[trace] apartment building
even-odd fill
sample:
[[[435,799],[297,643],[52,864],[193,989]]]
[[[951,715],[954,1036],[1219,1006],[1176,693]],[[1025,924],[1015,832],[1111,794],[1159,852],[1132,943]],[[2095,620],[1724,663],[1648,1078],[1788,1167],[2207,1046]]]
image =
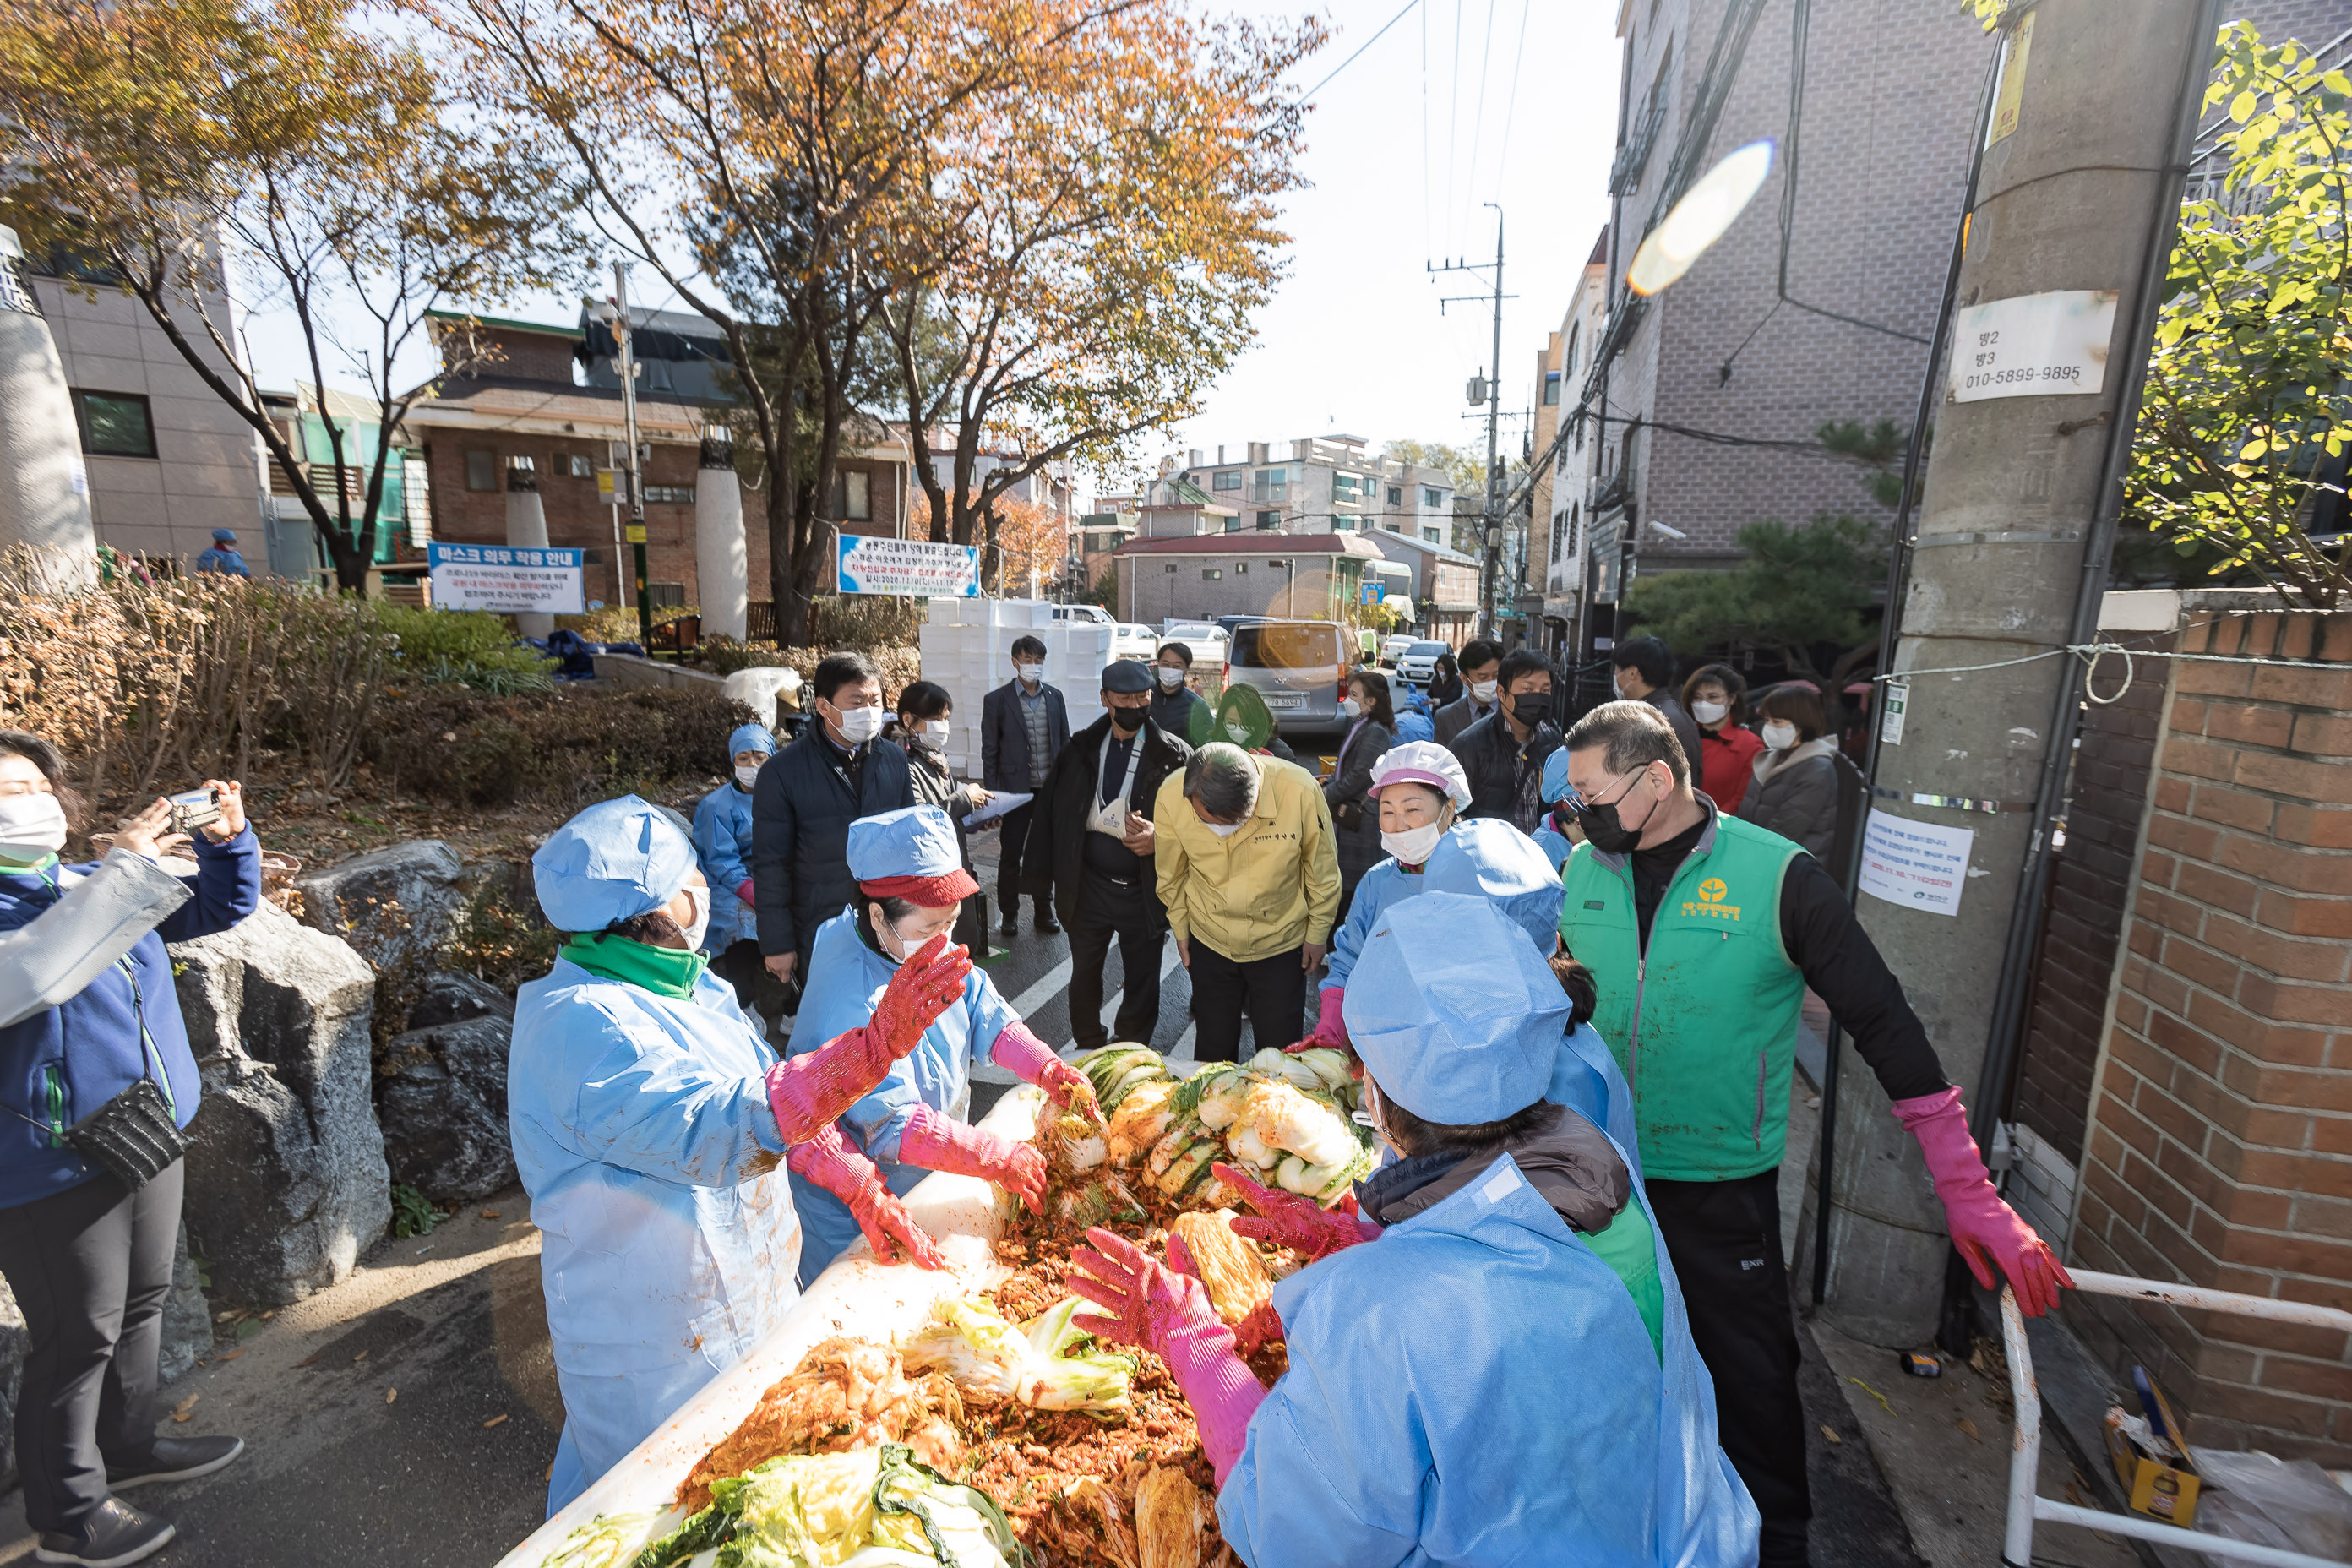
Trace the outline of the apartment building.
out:
[[[1539,465],[1532,487],[1530,540],[1522,607],[1544,626],[1543,646],[1555,650],[1572,645],[1584,595],[1585,524],[1589,515],[1594,466],[1612,447],[1600,435],[1601,423],[1591,410],[1579,413],[1574,389],[1588,369],[1606,321],[1608,234],[1604,229],[1580,270],[1559,330],[1551,333],[1538,358],[1534,459]]]
[[[1234,529],[1286,532],[1360,532],[1375,527],[1425,537],[1424,530],[1438,530],[1434,543],[1448,538],[1454,485],[1443,471],[1370,453],[1362,437],[1341,435],[1294,440],[1278,452],[1273,443],[1253,442],[1241,448],[1191,449],[1180,459],[1169,459],[1164,471],[1200,489],[1234,517]]]

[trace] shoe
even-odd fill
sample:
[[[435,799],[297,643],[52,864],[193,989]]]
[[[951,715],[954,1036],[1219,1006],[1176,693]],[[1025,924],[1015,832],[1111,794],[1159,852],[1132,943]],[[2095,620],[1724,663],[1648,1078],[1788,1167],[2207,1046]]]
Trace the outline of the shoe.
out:
[[[1063,929],[1050,910],[1041,908],[1037,912],[1034,926],[1036,931],[1043,934],[1060,934]]]
[[[108,1467],[108,1489],[117,1493],[141,1485],[192,1479],[215,1473],[229,1465],[246,1450],[243,1439],[233,1436],[214,1436],[184,1439],[159,1436],[149,1458],[126,1468]]]
[[[1018,917],[1007,916],[999,924],[999,933],[1007,938],[1016,937],[1019,933]]]
[[[116,1568],[143,1560],[163,1548],[175,1535],[174,1524],[149,1515],[117,1499],[110,1498],[96,1509],[72,1531],[41,1531],[34,1554],[40,1563],[79,1564],[84,1568]]]

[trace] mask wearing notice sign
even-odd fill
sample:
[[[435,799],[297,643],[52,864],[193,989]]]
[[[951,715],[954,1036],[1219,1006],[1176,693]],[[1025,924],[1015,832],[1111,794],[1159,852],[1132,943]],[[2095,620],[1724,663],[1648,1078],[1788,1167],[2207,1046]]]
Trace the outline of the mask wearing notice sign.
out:
[[[1932,913],[1956,917],[1966,882],[1974,830],[1915,821],[1872,809],[1866,824],[1859,889],[1882,900]]]

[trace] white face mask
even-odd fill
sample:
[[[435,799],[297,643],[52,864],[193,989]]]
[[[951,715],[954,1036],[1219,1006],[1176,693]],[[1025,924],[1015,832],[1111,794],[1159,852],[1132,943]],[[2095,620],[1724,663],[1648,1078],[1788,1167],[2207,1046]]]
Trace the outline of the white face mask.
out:
[[[53,793],[0,797],[0,858],[28,865],[61,849],[67,840],[67,824],[62,806]]]
[[[1244,724],[1230,722],[1226,725],[1227,734],[1234,743],[1245,747],[1249,745],[1251,735],[1249,728]]]
[[[1619,671],[1612,675],[1612,690],[1619,700],[1628,700],[1623,682],[1623,671]]]
[[[901,966],[909,955],[932,940],[931,936],[926,936],[918,941],[908,939],[886,922],[877,922],[876,927],[881,956],[893,967]]]
[[[866,707],[845,710],[837,710],[839,733],[853,746],[861,744],[874,738],[883,727],[884,716],[879,707]]]
[[[1015,671],[1020,680],[1026,684],[1034,685],[1042,680],[1043,666],[1033,662],[1015,665]]]
[[[1362,711],[1360,703],[1353,696],[1342,700],[1339,706],[1339,713],[1342,718],[1351,720],[1360,717]]]
[[[689,900],[693,911],[690,923],[683,929],[689,949],[698,951],[702,948],[709,923],[711,900],[709,889],[689,886],[680,890]]]
[[[923,721],[910,731],[910,738],[916,745],[925,750],[936,752],[943,749],[950,730],[950,721],[942,720]]]
[[[1399,832],[1382,831],[1380,836],[1382,847],[1402,865],[1419,866],[1426,863],[1447,826],[1443,820]]]
[[[734,776],[738,784],[748,791],[754,786],[760,769],[760,764],[744,765],[739,764],[734,769]]]
[[[1475,701],[1483,706],[1493,703],[1499,683],[1495,679],[1471,683],[1468,689]]]
[[[1222,839],[1229,837],[1239,830],[1243,824],[1231,824],[1205,823],[1213,833]]]
[[[1185,679],[1185,671],[1181,668],[1162,666],[1157,668],[1156,674],[1159,684],[1164,689],[1172,691],[1181,686]]]
[[[1725,719],[1728,711],[1727,704],[1702,700],[1693,703],[1692,715],[1701,725],[1712,725],[1719,722]]]
[[[1773,721],[1763,724],[1760,733],[1763,743],[1769,749],[1775,751],[1786,749],[1795,744],[1798,733],[1796,727],[1790,722]]]

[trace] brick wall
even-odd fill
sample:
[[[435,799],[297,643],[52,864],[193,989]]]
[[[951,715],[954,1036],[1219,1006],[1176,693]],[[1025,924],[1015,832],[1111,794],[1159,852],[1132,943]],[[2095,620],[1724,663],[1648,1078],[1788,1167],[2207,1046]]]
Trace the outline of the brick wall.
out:
[[[2279,666],[2174,661],[2138,878],[2091,1117],[2072,1258],[2087,1267],[2289,1300],[2352,1305],[2352,614],[2212,613],[2192,607],[2179,638],[2181,653],[2283,659]],[[2069,1304],[2068,1318],[2117,1365],[2145,1363],[2184,1407],[2199,1442],[2352,1464],[2352,1365],[2345,1334],[2087,1300]]]
[[[2104,1019],[2104,994],[2084,984],[2084,977],[2112,974],[2123,926],[2169,677],[2169,661],[2147,658],[2135,664],[2130,683],[2117,693],[2122,661],[2110,658],[2101,663],[2092,686],[2113,702],[2085,704],[2065,812],[2065,841],[2056,852],[2011,1114],[2070,1164],[2080,1161]],[[2117,639],[2135,649],[2170,649],[2175,638],[2169,634]]]
[[[614,603],[635,603],[627,560],[615,561],[612,508],[599,495],[594,479],[572,477],[562,458],[588,455],[598,468],[608,461],[605,442],[429,426],[422,432],[430,480],[435,537],[453,542],[505,542],[506,536],[505,459],[515,454],[532,458],[545,511],[550,546],[594,552],[585,573],[586,597]],[[692,505],[666,501],[646,506],[648,582],[685,584],[689,604],[696,595]],[[697,482],[698,446],[655,443],[644,478],[646,485],[691,489]],[[467,489],[467,452],[484,449],[494,453],[497,489]],[[747,522],[754,537],[753,596],[758,597],[766,554],[758,522],[749,515],[759,498],[747,496]]]

